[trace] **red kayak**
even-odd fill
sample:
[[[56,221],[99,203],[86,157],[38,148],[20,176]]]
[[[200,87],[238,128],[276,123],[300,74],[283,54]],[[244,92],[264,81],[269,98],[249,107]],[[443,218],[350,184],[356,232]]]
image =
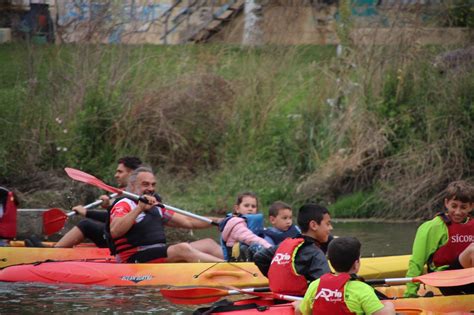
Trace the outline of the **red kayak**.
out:
[[[397,314],[424,314],[428,315],[443,314],[470,314],[474,308],[474,295],[455,295],[453,296],[440,296],[412,298],[398,298],[390,301],[394,304]],[[294,315],[294,310],[293,305],[287,302],[278,304],[275,300],[263,298],[252,298],[233,302],[225,301],[219,301],[212,306],[198,309],[194,314],[236,315],[269,315],[273,314],[286,315]]]

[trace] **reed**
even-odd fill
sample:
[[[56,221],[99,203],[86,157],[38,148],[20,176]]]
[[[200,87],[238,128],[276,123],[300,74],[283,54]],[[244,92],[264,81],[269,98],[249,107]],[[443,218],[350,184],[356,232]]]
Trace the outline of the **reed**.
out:
[[[139,46],[87,44],[83,45],[33,46],[20,44],[3,45],[0,51],[0,132],[2,136],[0,150],[0,171],[3,183],[29,192],[45,188],[35,173],[49,174],[50,188],[64,189],[64,181],[54,180],[65,166],[78,168],[111,182],[116,159],[125,154],[139,155],[157,170],[159,177],[159,192],[171,203],[190,210],[227,212],[237,193],[244,190],[253,190],[260,196],[261,210],[277,199],[285,200],[296,207],[311,199],[331,206],[337,216],[403,218],[422,218],[431,216],[439,203],[439,192],[449,181],[460,178],[473,179],[474,137],[472,130],[474,115],[474,75],[472,70],[453,69],[441,74],[433,65],[436,55],[450,47],[428,47],[400,37],[393,31],[392,45],[360,44],[347,37],[344,54],[337,58],[335,46],[264,46],[252,49],[229,45],[183,46]],[[49,203],[40,206],[26,196],[24,206],[49,207]]]

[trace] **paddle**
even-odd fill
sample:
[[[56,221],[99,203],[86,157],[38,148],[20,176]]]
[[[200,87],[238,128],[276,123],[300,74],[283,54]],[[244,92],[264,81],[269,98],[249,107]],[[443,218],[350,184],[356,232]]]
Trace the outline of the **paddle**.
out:
[[[268,287],[258,288],[251,288],[236,290],[238,289],[223,289],[207,287],[196,287],[194,288],[178,288],[160,289],[160,293],[167,299],[176,304],[205,304],[214,302],[218,300],[223,296],[232,295],[243,294],[253,292],[267,292],[268,298],[273,296]]]
[[[417,277],[409,278],[396,278],[380,279],[368,280],[365,282],[372,285],[383,284],[401,284],[411,282],[420,282],[431,286],[438,287],[445,287],[465,285],[467,284],[474,283],[474,267],[462,269],[441,271],[425,274]]]
[[[260,293],[269,288],[249,289],[228,288],[228,290],[224,289],[203,287],[195,287],[193,288],[183,288],[161,289],[161,294],[170,301],[177,304],[204,304],[214,302],[221,298],[222,296],[240,294],[248,294],[261,297],[272,297],[278,299],[293,301],[300,300],[302,297],[291,296],[274,293]],[[398,284],[412,282],[421,282],[425,284],[438,287],[449,286],[455,286],[467,284],[474,282],[474,267],[472,268],[444,271],[436,272],[412,278],[394,278],[367,280],[366,283],[371,284]]]
[[[107,191],[124,195],[143,202],[147,202],[146,198],[121,189],[110,186],[106,184],[99,179],[91,175],[79,170],[71,168],[65,168],[66,173],[73,179],[79,181],[92,185]],[[164,207],[171,210],[184,215],[218,226],[219,224],[206,217],[191,213],[187,211],[164,204],[159,207]]]
[[[70,211],[72,212],[64,213],[61,209],[53,208],[43,212],[43,233],[48,236],[57,232],[61,230],[64,226],[67,219],[68,218],[73,216],[77,213],[74,211]],[[97,200],[93,202],[84,206],[84,208],[89,209],[93,208],[101,204],[104,200]],[[119,195],[116,193],[110,194],[110,198],[114,198]]]

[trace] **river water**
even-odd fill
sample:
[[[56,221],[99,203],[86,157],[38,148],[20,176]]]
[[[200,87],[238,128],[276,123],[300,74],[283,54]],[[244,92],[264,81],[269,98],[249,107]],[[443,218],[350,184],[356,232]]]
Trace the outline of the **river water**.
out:
[[[76,313],[95,314],[147,314],[151,313],[158,314],[192,314],[195,307],[171,304],[160,296],[158,288],[146,287],[122,287],[118,288],[62,285],[58,286],[30,284],[0,283],[0,314],[72,314]],[[362,243],[362,256],[379,256],[409,254],[418,224],[413,223],[339,222],[335,222],[333,234],[340,236],[356,236]]]

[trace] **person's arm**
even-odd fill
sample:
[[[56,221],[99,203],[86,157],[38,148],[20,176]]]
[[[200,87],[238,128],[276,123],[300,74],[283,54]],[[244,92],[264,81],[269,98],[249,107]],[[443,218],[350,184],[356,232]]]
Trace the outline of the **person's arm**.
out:
[[[441,246],[447,241],[448,237],[447,227],[438,216],[435,219],[425,222],[418,228],[413,245],[412,254],[410,258],[406,277],[416,277],[423,274],[424,267],[431,255]],[[404,295],[406,297],[416,297],[419,286],[419,283],[407,283]]]
[[[295,314],[299,314],[308,315],[312,314],[313,305],[314,301],[314,298],[318,289],[319,284],[319,280],[316,280],[311,283],[308,288],[303,298],[299,304],[298,309],[299,310],[295,310]]]
[[[383,304],[375,293],[374,288],[367,284],[363,282],[359,281],[349,281],[345,287],[345,292],[350,296],[352,301],[347,303],[349,310],[355,313],[359,313],[362,311],[363,314],[394,315],[394,307],[392,303]],[[352,308],[358,304],[359,307],[355,309]]]
[[[253,258],[254,262],[257,266],[261,273],[266,277],[267,277],[271,262],[276,251],[278,247],[279,246],[272,246],[272,247],[259,250],[254,256]]]
[[[382,304],[384,304],[384,307],[378,311],[374,312],[373,315],[392,315],[396,314],[394,304],[388,300],[386,301],[382,301]]]
[[[302,314],[299,308],[301,303],[301,301],[294,301],[296,302],[292,302],[292,305],[294,309],[294,314],[297,315],[302,315]]]
[[[102,204],[100,205],[103,209],[107,209],[108,208],[112,205],[112,201],[110,197],[107,195],[102,195],[98,198],[101,200],[102,200]]]
[[[122,217],[115,217],[115,218],[111,220],[110,229],[110,231],[112,238],[117,238],[122,236],[127,233],[134,224],[136,219],[138,215],[144,211],[142,206],[138,206],[133,209],[133,210]]]
[[[188,229],[202,229],[212,227],[213,225],[205,221],[194,218],[180,214],[175,212],[166,224],[167,226],[174,227],[178,227]],[[221,218],[207,217],[210,219],[214,222],[220,222]]]
[[[150,201],[148,205],[140,201],[136,207],[132,210],[128,212],[120,207],[131,207],[125,203],[115,205],[111,212],[110,235],[111,233],[112,238],[117,238],[122,236],[126,234],[130,229],[134,225],[135,221],[139,214],[152,208],[156,203],[156,198],[149,196],[143,196]],[[119,213],[122,211],[127,213],[122,216],[115,216],[114,213]]]
[[[265,248],[271,247],[272,245],[268,242],[262,238],[253,233],[247,226],[246,222],[242,221],[234,225],[231,234],[235,240],[248,245],[255,244],[261,245]]]

